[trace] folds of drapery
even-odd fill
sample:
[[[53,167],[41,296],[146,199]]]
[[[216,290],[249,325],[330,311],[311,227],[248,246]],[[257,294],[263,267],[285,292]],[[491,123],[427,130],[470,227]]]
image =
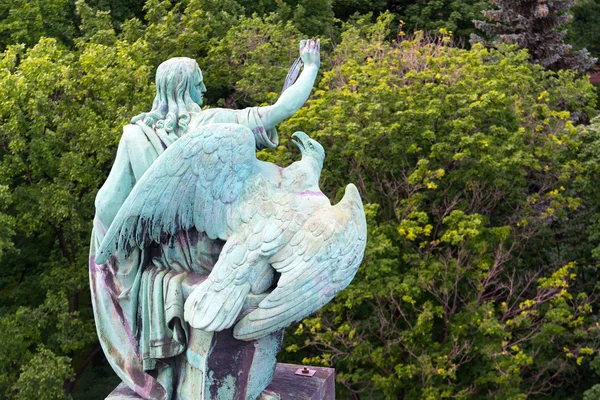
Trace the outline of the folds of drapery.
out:
[[[92,301],[99,340],[110,364],[120,378],[139,395],[146,399],[171,400],[174,385],[172,358],[185,350],[188,333],[183,317],[183,299],[181,283],[187,271],[204,274],[211,270],[222,244],[199,240],[182,240],[174,246],[163,245],[159,255],[151,255],[149,249],[135,251],[126,260],[118,260],[114,257],[102,266],[95,263],[95,253],[116,214],[137,181],[166,148],[178,138],[160,129],[154,129],[140,122],[125,127],[111,172],[96,199],[96,213],[90,248],[89,266]],[[277,147],[278,137],[275,129],[267,131],[262,124],[257,107],[240,110],[214,109],[191,115],[190,128],[213,123],[240,123],[253,131],[258,149]]]
[[[188,327],[183,318],[183,307],[184,301],[181,286],[187,274],[164,268],[151,267],[143,270],[141,281],[138,306],[138,318],[142,321],[139,331],[139,340],[144,370],[149,371],[157,368],[158,360],[170,359],[180,354],[185,350],[188,333]]]

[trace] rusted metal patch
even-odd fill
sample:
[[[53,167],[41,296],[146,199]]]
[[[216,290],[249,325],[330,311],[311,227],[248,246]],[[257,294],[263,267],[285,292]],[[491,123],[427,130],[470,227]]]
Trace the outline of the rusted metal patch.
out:
[[[311,377],[315,375],[317,371],[315,370],[310,369],[306,367],[304,367],[296,370],[295,375],[297,375]]]

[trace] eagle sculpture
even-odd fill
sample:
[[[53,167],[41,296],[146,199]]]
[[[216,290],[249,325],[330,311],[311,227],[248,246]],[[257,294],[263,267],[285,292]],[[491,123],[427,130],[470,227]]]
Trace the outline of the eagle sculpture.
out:
[[[192,327],[208,331],[220,331],[234,326],[234,337],[244,340],[253,340],[286,327],[317,311],[350,283],[363,259],[366,240],[366,222],[362,203],[356,186],[349,184],[341,201],[333,206],[319,188],[318,183],[325,155],[322,145],[301,131],[292,135],[292,140],[300,149],[303,158],[286,168],[258,160],[255,154],[255,140],[252,131],[242,125],[232,124],[210,124],[192,131],[172,144],[153,164],[138,182],[117,214],[96,254],[96,264],[102,264],[112,256],[127,257],[135,248],[145,248],[153,243],[164,243],[180,233],[194,228],[211,238],[224,240],[225,244],[209,277],[195,288],[185,302],[184,318]],[[238,321],[241,310],[248,295],[265,293],[276,280],[277,285],[251,312]]]

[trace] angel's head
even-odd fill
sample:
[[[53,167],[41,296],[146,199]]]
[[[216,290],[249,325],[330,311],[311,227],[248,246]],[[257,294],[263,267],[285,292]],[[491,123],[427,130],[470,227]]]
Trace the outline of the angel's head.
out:
[[[191,118],[190,112],[200,112],[204,94],[206,91],[201,70],[195,60],[184,57],[176,57],[168,60],[159,65],[156,74],[156,94],[151,111],[137,116],[132,119],[132,123],[141,119],[147,125],[165,129],[169,133],[174,133],[180,136],[184,134]]]

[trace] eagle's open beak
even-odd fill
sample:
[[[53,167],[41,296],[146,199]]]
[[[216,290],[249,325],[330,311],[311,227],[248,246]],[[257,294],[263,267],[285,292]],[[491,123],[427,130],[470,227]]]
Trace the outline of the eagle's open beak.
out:
[[[299,131],[298,131],[293,134],[292,133],[292,137],[291,141],[300,149],[301,153],[303,153],[307,145],[308,141],[310,138],[306,133]]]

